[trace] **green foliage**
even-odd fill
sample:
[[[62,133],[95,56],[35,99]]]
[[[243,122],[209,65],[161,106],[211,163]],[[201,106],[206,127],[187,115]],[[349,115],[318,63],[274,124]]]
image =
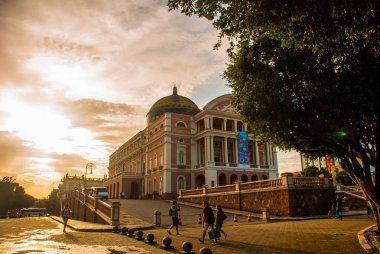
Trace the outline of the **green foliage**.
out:
[[[316,177],[320,174],[318,174],[319,170],[317,167],[313,166],[308,166],[310,167],[306,167],[302,172],[301,175],[307,177]]]
[[[336,175],[335,179],[337,183],[339,183],[343,185],[350,186],[355,185],[355,183],[347,173],[343,171],[339,171],[341,172],[337,172]]]
[[[34,204],[35,200],[32,196],[26,194],[24,188],[17,183],[13,177],[7,177],[7,176],[0,180],[0,217],[4,217],[9,209],[18,209],[30,206]]]
[[[380,154],[377,149],[380,145],[380,83],[380,0],[348,1],[307,0],[301,1],[248,0],[244,1],[220,0],[168,0],[169,10],[180,9],[185,15],[196,15],[212,21],[215,28],[219,30],[219,39],[226,37],[230,42],[229,52],[230,60],[225,76],[233,90],[233,104],[255,134],[265,141],[274,143],[283,149],[294,149],[308,156],[328,156],[339,158],[343,169],[362,189],[368,201],[375,210],[374,215],[380,229],[380,170],[376,170],[380,163]],[[372,180],[371,167],[375,169],[374,181]]]
[[[303,169],[301,175],[305,177],[318,177],[323,174],[326,177],[331,177],[331,175],[326,168],[320,168],[320,169],[313,165],[314,166],[309,166]]]

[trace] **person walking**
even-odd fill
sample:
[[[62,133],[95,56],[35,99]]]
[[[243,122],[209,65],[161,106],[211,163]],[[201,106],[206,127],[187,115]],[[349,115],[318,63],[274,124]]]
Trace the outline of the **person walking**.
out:
[[[343,219],[343,203],[342,196],[340,195],[338,195],[336,201],[337,201],[336,212],[337,217],[341,220]]]
[[[66,232],[66,228],[69,217],[70,217],[71,211],[68,206],[68,204],[65,204],[64,208],[62,209],[61,214],[63,221],[63,232]]]
[[[209,205],[208,201],[205,200],[203,203],[204,208],[203,209],[203,232],[202,239],[200,239],[198,240],[202,243],[204,243],[205,236],[208,229],[211,228],[211,231],[214,237],[214,244],[217,244],[217,239],[215,235],[214,228],[215,217],[212,209]]]
[[[169,229],[168,231],[167,229],[168,234],[171,234],[171,230],[174,226],[176,229],[176,234],[179,235],[180,235],[179,231],[178,230],[179,220],[179,216],[178,212],[180,211],[180,207],[177,203],[176,201],[173,201],[172,205],[169,210],[169,216],[173,217],[172,218],[172,224]]]
[[[216,230],[218,230],[222,233],[224,234],[225,239],[227,238],[227,234],[226,232],[222,230],[222,226],[224,221],[227,217],[223,211],[221,205],[217,205],[216,208],[217,208],[216,219]]]

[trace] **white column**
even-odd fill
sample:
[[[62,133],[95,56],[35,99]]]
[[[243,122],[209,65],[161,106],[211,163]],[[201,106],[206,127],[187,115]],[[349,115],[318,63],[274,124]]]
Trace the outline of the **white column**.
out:
[[[210,161],[213,162],[214,162],[214,149],[213,136],[210,136],[210,157],[211,155]]]
[[[165,169],[163,176],[163,185],[164,185],[163,187],[164,193],[171,193],[172,189],[171,191],[171,181],[172,183],[171,170],[169,169]]]
[[[277,154],[277,149],[275,148],[273,152],[274,154],[273,153],[274,161],[274,167],[276,171],[276,175],[275,177],[279,176],[278,175],[278,169]]]
[[[270,160],[269,149],[269,145],[267,144],[265,144],[265,148],[266,160],[266,165],[270,166],[268,165],[270,165]]]
[[[227,141],[227,137],[225,137],[224,140],[224,145],[225,149],[224,160],[225,163],[229,163],[228,158],[228,150]]]
[[[204,141],[205,147],[205,163],[206,165],[209,161],[209,156],[210,158],[209,153],[210,153],[209,149],[210,151],[209,146],[209,138],[207,135],[204,139],[205,143]]]
[[[218,183],[217,180],[217,171],[213,169],[208,168],[205,172],[205,184],[210,187],[212,186],[211,183],[213,180],[216,187]]]
[[[197,163],[197,159],[198,155],[197,150],[198,152],[197,147],[197,142],[193,139],[191,139],[191,149],[190,147],[191,153],[191,166],[189,167],[194,168]]]
[[[237,132],[237,120],[234,120],[234,124],[235,132]]]
[[[255,152],[255,161],[258,169],[259,168],[260,168],[259,152],[258,148],[258,144],[257,140],[254,140]]]
[[[195,173],[193,172],[191,172],[191,185],[189,189],[194,189],[195,187]]]
[[[224,124],[223,128],[225,128],[222,130],[226,131],[227,129],[227,119],[225,118],[223,118]]]
[[[239,157],[238,153],[239,155],[238,150],[238,139],[236,136],[235,143],[235,152],[236,158],[235,156],[236,160],[236,164],[239,164]]]
[[[170,136],[166,136],[165,138],[164,153],[164,168],[171,168],[171,138]]]

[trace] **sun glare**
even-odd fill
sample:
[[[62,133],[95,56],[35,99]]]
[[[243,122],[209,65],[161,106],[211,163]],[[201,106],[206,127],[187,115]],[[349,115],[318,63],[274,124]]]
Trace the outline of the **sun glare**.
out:
[[[54,109],[51,105],[33,107],[10,96],[0,102],[0,108],[10,114],[7,120],[1,127],[2,130],[14,132],[18,137],[27,141],[29,145],[36,149],[49,153],[70,154],[79,154],[85,157],[93,157],[104,156],[105,151],[90,148],[104,146],[100,141],[96,141],[93,134],[88,130],[81,128],[73,128],[68,118],[63,114]]]
[[[45,55],[38,55],[33,57],[26,62],[26,67],[34,72],[38,73],[46,83],[48,89],[57,91],[72,99],[80,99],[84,97],[99,99],[104,99],[109,98],[113,95],[110,89],[111,85],[110,80],[105,79],[98,74],[101,73],[102,66],[94,63],[86,61],[82,61],[81,59],[73,59],[65,60],[63,56]]]

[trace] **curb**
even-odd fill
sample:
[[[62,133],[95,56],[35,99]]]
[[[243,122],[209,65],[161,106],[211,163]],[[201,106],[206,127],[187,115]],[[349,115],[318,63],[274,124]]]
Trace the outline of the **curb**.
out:
[[[366,228],[365,228],[359,232],[358,233],[358,237],[359,243],[366,252],[371,254],[375,254],[380,253],[376,249],[367,239],[365,235],[366,232],[375,226],[377,225],[375,224],[370,226]]]
[[[93,223],[95,225],[110,226],[106,228],[83,228],[72,225],[71,226],[69,222],[67,225],[67,227],[72,229],[76,231],[83,232],[112,232],[114,227],[110,225],[106,225]],[[154,228],[154,226],[147,226],[145,227],[133,227],[133,229],[138,230],[145,230]],[[52,219],[62,224],[63,224],[63,222],[59,217],[53,216],[48,216]]]

